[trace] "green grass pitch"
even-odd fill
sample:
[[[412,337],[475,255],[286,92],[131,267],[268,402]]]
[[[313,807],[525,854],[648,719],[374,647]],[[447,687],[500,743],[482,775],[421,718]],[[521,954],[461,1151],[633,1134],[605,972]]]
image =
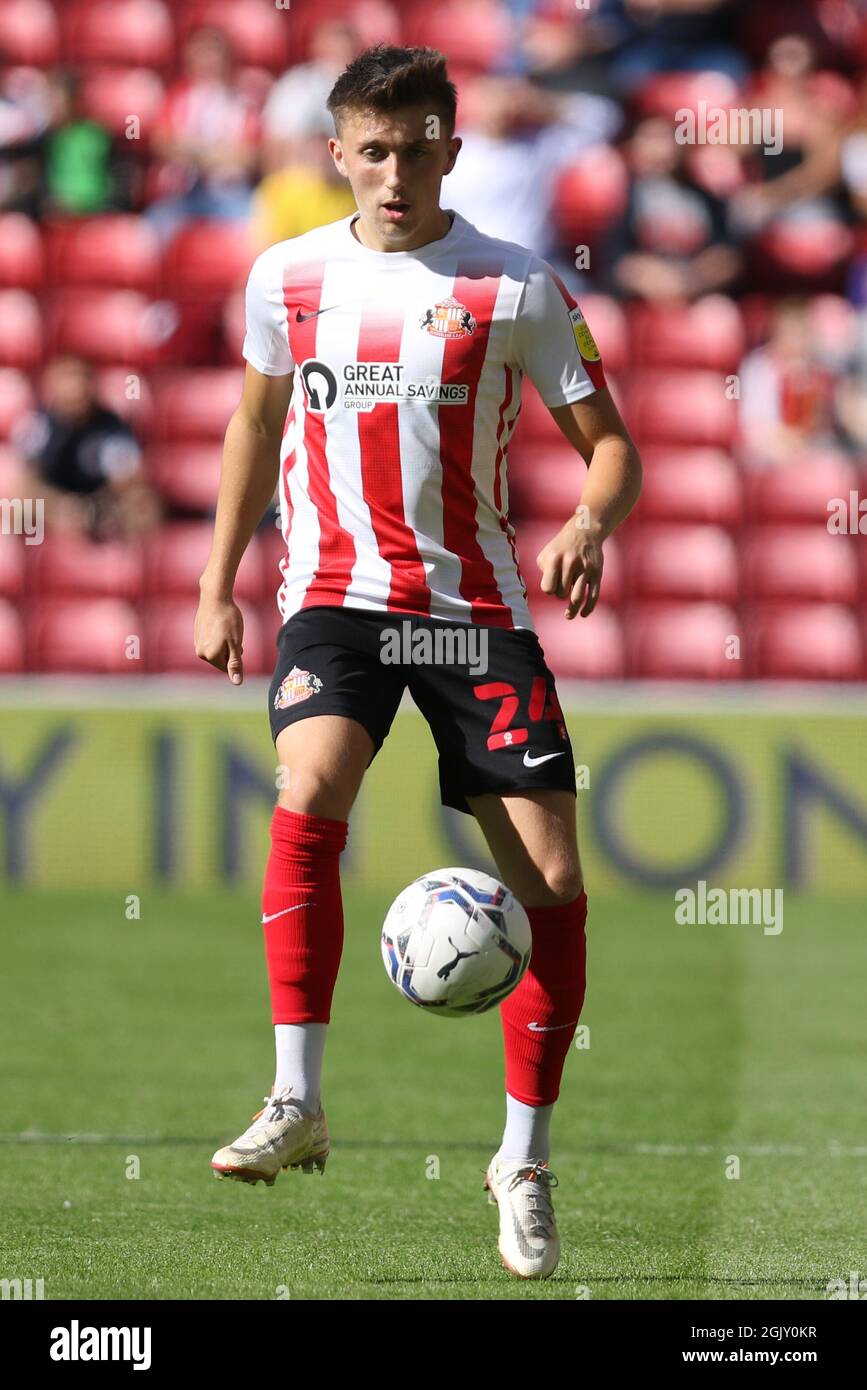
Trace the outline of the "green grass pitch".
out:
[[[346,940],[326,1058],[323,1095],[333,1143],[325,1174],[282,1173],[272,1189],[215,1181],[208,1166],[213,1150],[243,1130],[273,1080],[273,1050],[258,906],[254,894],[143,894],[140,921],[125,919],[123,895],[13,892],[5,894],[2,931],[2,1114],[0,1142],[0,1277],[44,1279],[45,1299],[577,1299],[760,1299],[823,1299],[828,1280],[867,1276],[863,1221],[867,1183],[867,1145],[854,1099],[864,1067],[863,994],[867,949],[860,904],[786,896],[784,932],[766,937],[759,926],[676,926],[671,894],[589,898],[587,1050],[571,1050],[553,1123],[551,1165],[561,1183],[554,1194],[564,1253],[552,1279],[518,1282],[503,1269],[496,1248],[497,1213],[482,1190],[484,1168],[499,1142],[503,1116],[502,1044],[498,1014],[456,1022],[427,1017],[399,997],[382,970],[377,933],[388,902],[346,891]]]

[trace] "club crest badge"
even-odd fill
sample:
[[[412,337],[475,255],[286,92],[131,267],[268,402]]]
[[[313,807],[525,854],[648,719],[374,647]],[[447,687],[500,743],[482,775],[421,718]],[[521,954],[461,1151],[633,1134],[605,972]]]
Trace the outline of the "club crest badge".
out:
[[[281,710],[307,699],[320,691],[323,687],[323,681],[310,672],[294,666],[281,683],[274,700],[274,709]]]
[[[476,320],[464,304],[450,296],[436,303],[432,309],[427,309],[419,321],[419,326],[425,328],[431,335],[446,339],[462,338],[473,333],[477,325]]]

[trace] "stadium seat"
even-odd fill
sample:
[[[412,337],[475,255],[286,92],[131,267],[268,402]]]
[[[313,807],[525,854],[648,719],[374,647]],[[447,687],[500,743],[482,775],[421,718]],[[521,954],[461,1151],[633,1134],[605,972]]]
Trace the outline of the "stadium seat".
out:
[[[7,439],[14,425],[34,406],[34,395],[27,377],[16,368],[0,368],[0,439]]]
[[[0,365],[33,370],[41,361],[44,349],[42,321],[37,301],[28,291],[8,289],[0,291]]]
[[[73,0],[63,8],[63,34],[66,59],[72,65],[85,67],[89,64],[127,64],[131,66],[166,68],[174,61],[174,33],[170,9],[158,0]]]
[[[148,451],[146,465],[151,482],[168,504],[180,511],[211,515],[215,513],[221,467],[222,444],[215,442],[179,444],[168,443],[156,445]]]
[[[7,599],[0,598],[0,674],[4,675],[21,674],[26,668],[26,647],[24,618],[15,606]]]
[[[546,544],[554,538],[563,523],[525,519],[515,523],[516,539],[520,568],[531,602],[540,599],[550,602],[561,612],[565,606],[564,601],[554,599],[549,595],[543,595],[540,585],[542,574],[536,562],[536,556]],[[621,548],[617,536],[612,536],[604,543],[603,562],[603,579],[601,589],[601,603],[616,604],[621,600],[623,592],[623,564]]]
[[[47,317],[48,333],[53,353],[69,352],[101,364],[127,363],[131,366],[150,366],[158,360],[160,343],[154,332],[147,299],[134,290],[79,289],[53,293],[49,300]]]
[[[850,681],[862,679],[864,674],[864,653],[862,635],[854,610],[841,605],[826,603],[807,603],[783,607],[777,602],[750,608],[746,614],[750,675],[765,679]]]
[[[243,223],[201,220],[189,222],[177,233],[168,246],[164,262],[164,291],[174,299],[197,298],[207,295],[221,297],[245,283],[254,255],[247,225]]]
[[[156,424],[156,428],[163,439],[180,441],[190,439],[222,441],[229,419],[239,402],[243,381],[243,369],[236,367],[221,367],[162,372],[152,379]]]
[[[737,304],[723,295],[711,294],[688,305],[669,305],[663,308],[655,304],[637,303],[628,312],[628,331],[635,366],[705,368],[725,373],[736,371],[745,352],[745,334]]]
[[[620,372],[629,365],[630,353],[630,342],[626,316],[620,303],[612,297],[601,294],[581,294],[579,303],[599,349],[606,372]]]
[[[739,586],[739,563],[737,549],[729,533],[715,525],[664,525],[633,529],[625,548],[625,562],[627,590],[631,598],[645,600],[679,599],[710,600],[720,604],[737,602]]]
[[[155,296],[160,290],[160,249],[156,233],[146,220],[133,214],[107,214],[102,216],[74,221],[55,222],[46,227],[46,243],[49,279],[52,284],[64,289],[76,286],[134,289]]]
[[[574,512],[579,502],[587,471],[584,461],[578,452],[567,443],[558,430],[557,439],[546,445],[536,444],[513,460],[509,472],[509,489],[512,508],[517,516],[556,521],[558,530]]]
[[[145,611],[145,640],[143,648],[148,673],[165,673],[201,676],[226,681],[227,677],[195,654],[193,642],[195,617],[198,605],[198,597],[152,599]],[[259,612],[243,602],[241,606],[244,620],[243,657],[245,673],[251,675],[271,673],[274,665],[273,652],[269,650],[266,655]]]
[[[552,203],[551,216],[560,238],[569,247],[588,244],[619,219],[625,210],[628,194],[629,178],[622,156],[610,146],[598,146],[583,155],[557,177]]]
[[[856,468],[845,454],[832,451],[823,451],[795,458],[785,465],[745,472],[745,480],[747,513],[754,522],[775,522],[780,523],[815,522],[826,524],[829,519],[829,506],[836,497],[848,502],[850,492],[859,487],[859,476]]]
[[[807,217],[779,217],[756,240],[753,247],[754,275],[770,277],[779,282],[791,279],[824,283],[839,267],[854,247],[853,231],[834,218],[818,215]]]
[[[50,68],[58,62],[60,50],[60,32],[54,7],[45,0],[4,0],[0,7],[0,49],[4,64]]]
[[[207,563],[213,538],[213,526],[210,521],[174,521],[161,526],[147,537],[145,545],[145,572],[148,595],[158,598],[198,596],[200,577]],[[263,558],[258,536],[254,535],[239,565],[234,592],[238,598],[257,603],[265,597]]]
[[[136,117],[138,124],[133,148],[138,152],[147,146],[164,100],[165,93],[163,83],[156,72],[148,68],[99,68],[89,71],[84,78],[82,92],[82,108],[90,118],[102,124],[115,135],[126,137],[130,128],[130,117]]]
[[[630,430],[639,445],[659,443],[708,446],[726,449],[730,447],[737,428],[737,402],[726,397],[724,379],[719,372],[698,370],[646,369],[639,372],[631,372],[626,380],[624,399]]]
[[[246,333],[245,293],[243,289],[236,289],[227,294],[224,300],[222,312],[223,346],[223,358],[228,363],[236,363],[241,360],[242,348]]]
[[[7,598],[12,598],[22,595],[25,590],[28,557],[27,552],[38,550],[40,546],[26,546],[24,536],[13,534],[0,536],[0,594]]]
[[[48,673],[137,675],[142,673],[143,660],[128,657],[130,638],[141,637],[142,628],[139,614],[131,604],[119,598],[64,598],[52,597],[33,605],[29,623],[30,633],[29,665],[37,672]]]
[[[21,213],[1,213],[0,218],[0,286],[36,291],[43,287],[45,276],[45,260],[42,238],[37,224]]]
[[[411,45],[429,46],[445,52],[451,64],[481,72],[496,71],[509,57],[513,40],[510,18],[504,7],[491,0],[446,0],[438,5],[432,5],[426,0],[421,3],[412,4],[402,8],[405,42]]]
[[[40,597],[51,595],[74,597],[111,597],[136,602],[141,595],[143,566],[141,548],[133,543],[119,541],[95,542],[85,537],[53,532],[43,545],[34,548],[31,572],[33,591]]]
[[[563,615],[563,602],[542,598],[531,604],[531,615],[547,662],[557,673],[559,679],[616,680],[625,676],[625,650],[620,618],[609,609],[599,607],[587,618],[577,617],[568,621]]]
[[[204,26],[219,28],[229,39],[237,61],[242,64],[259,66],[280,74],[291,62],[297,62],[294,49],[295,16],[288,4],[278,8],[268,0],[233,0],[229,3],[214,5],[211,0],[185,0],[176,7],[178,39],[183,42],[193,29]],[[290,55],[290,34],[292,39],[292,51]]]
[[[859,577],[856,544],[849,536],[834,536],[814,525],[786,527],[765,526],[753,529],[741,542],[742,577],[742,596],[749,600],[802,600],[855,604],[859,596]]]
[[[532,382],[526,376],[521,385],[521,408],[509,448],[510,457],[523,454],[536,444],[546,444],[562,445],[565,439]]]
[[[643,482],[640,500],[632,516],[638,523],[676,522],[709,523],[729,528],[738,527],[743,519],[743,481],[739,470],[729,455],[717,449],[686,449],[651,446],[642,451]]]
[[[726,681],[741,679],[745,674],[741,643],[737,647],[732,644],[733,637],[740,641],[741,625],[734,610],[726,605],[705,602],[659,604],[637,604],[626,610],[625,622],[628,674],[638,678],[657,679]]]
[[[731,108],[737,106],[738,86],[734,79],[721,71],[679,71],[656,73],[645,80],[632,97],[637,110],[643,116],[661,116],[673,120],[677,112],[683,109],[696,110],[699,102],[706,103],[706,108],[715,107]]]

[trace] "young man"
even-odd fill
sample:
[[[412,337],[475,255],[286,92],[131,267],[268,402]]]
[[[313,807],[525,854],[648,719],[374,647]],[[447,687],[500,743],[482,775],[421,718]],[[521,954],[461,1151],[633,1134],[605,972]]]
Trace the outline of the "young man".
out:
[[[442,802],[477,816],[503,879],[528,911],[533,933],[533,961],[519,988],[501,1005],[506,1061],[506,1125],[502,1144],[487,1169],[485,1188],[500,1208],[500,1257],[520,1277],[546,1277],[558,1263],[559,1240],[550,1197],[549,1121],[584,998],[586,900],[576,838],[575,764],[553,683],[529,615],[508,519],[505,453],[519,411],[521,375],[529,374],[567,438],[589,463],[579,524],[570,516],[538,556],[544,590],[567,600],[566,618],[590,615],[599,597],[603,541],[634,506],[641,482],[638,456],[605,386],[599,355],[576,303],[544,262],[516,244],[494,240],[439,204],[441,180],[454,165],[462,142],[453,135],[457,94],[439,52],[379,46],[360,55],[339,77],[328,99],[337,134],[328,144],[338,170],[349,180],[359,213],[265,250],[252,267],[247,294],[246,378],[242,399],[228,427],[212,553],[202,578],[195,651],[238,683],[242,680],[242,621],[231,594],[237,566],[278,480],[287,548],[278,603],[284,622],[268,705],[278,760],[289,772],[273,815],[263,895],[263,920],[278,1064],[272,1095],[247,1131],[213,1157],[216,1176],[272,1183],[281,1168],[323,1169],[330,1144],[320,1094],[322,1058],[344,932],[338,861],[362,776],[383,743],[406,685],[429,723],[438,748]],[[405,620],[414,631],[471,623],[487,638],[488,669],[482,677],[459,665],[384,665],[381,636]]]

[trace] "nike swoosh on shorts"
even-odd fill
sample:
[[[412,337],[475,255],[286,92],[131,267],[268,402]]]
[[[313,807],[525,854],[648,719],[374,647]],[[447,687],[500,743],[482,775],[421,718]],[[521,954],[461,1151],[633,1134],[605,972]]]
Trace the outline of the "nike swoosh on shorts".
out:
[[[540,756],[535,758],[531,757],[529,751],[526,751],[523,758],[523,764],[529,768],[534,767],[548,760],[564,755],[565,751]]]

